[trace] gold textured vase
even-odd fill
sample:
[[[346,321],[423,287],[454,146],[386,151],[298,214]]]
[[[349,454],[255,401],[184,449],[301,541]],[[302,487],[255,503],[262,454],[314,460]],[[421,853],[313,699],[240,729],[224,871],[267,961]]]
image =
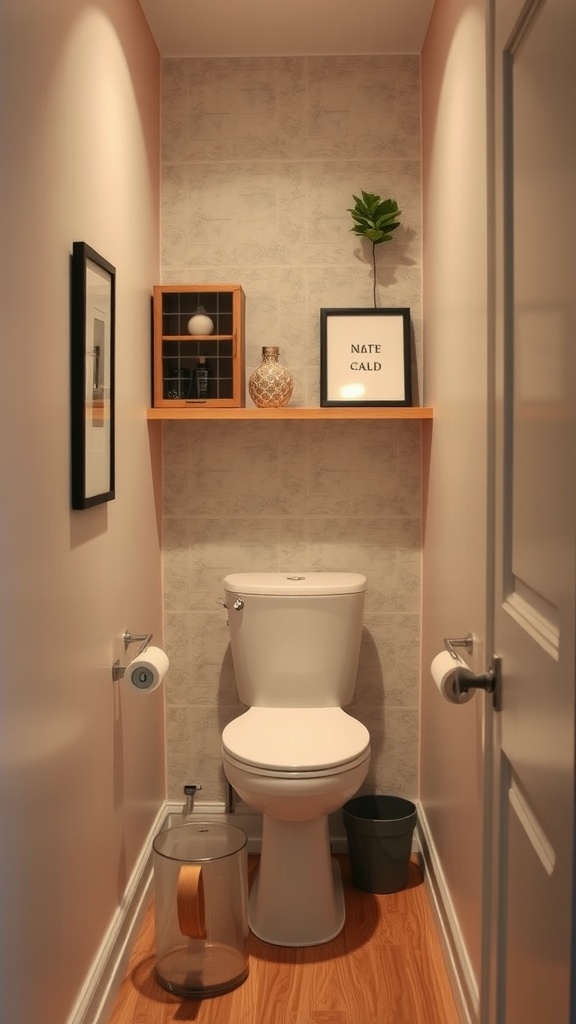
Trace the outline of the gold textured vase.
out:
[[[262,350],[262,362],[249,378],[248,386],[250,395],[255,405],[261,408],[280,407],[287,404],[291,396],[293,388],[293,378],[285,368],[278,362],[279,352],[279,347],[264,346]]]

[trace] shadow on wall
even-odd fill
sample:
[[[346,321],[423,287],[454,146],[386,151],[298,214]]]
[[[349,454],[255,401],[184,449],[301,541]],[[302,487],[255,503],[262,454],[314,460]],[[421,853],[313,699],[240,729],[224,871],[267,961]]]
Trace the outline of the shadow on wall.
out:
[[[219,735],[221,735],[226,725],[231,721],[245,712],[247,708],[238,698],[236,681],[230,643],[228,643],[225,650],[219,677],[218,690],[218,703],[216,711]],[[227,781],[222,764],[220,764],[219,775],[223,799],[226,792]]]
[[[365,725],[371,736],[371,759],[368,774],[358,793],[364,794],[376,793],[378,789],[377,778],[377,767],[381,762],[384,750],[385,722],[385,703],[384,682],[378,647],[369,630],[365,626],[363,629],[355,692],[352,704],[345,709]]]

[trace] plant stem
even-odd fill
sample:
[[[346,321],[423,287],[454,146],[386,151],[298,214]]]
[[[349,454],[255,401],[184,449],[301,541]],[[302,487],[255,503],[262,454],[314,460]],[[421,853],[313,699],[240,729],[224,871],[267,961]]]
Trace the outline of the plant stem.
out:
[[[373,275],[373,294],[374,308],[377,308],[376,285],[376,245],[373,241],[372,246]]]

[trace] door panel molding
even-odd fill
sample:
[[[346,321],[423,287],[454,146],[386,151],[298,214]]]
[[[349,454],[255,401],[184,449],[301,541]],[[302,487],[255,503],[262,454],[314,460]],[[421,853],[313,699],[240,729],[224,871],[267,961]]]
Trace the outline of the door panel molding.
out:
[[[509,802],[526,834],[544,869],[549,877],[553,874],[556,863],[556,855],[554,849],[525,797],[517,780],[512,772],[511,784],[508,793]]]
[[[509,615],[548,655],[557,661],[559,657],[560,633],[558,628],[546,617],[540,613],[535,606],[535,600],[532,604],[518,589],[509,595],[503,605],[503,611]],[[533,599],[539,596],[532,593]],[[524,591],[530,588],[523,588]]]

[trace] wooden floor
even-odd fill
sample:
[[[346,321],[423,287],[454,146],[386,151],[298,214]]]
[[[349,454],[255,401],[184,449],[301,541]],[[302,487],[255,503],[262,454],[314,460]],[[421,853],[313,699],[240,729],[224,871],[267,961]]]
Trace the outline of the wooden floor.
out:
[[[209,999],[181,999],[160,988],[154,977],[154,933],[153,910],[149,910],[137,940],[127,972],[110,1018],[110,1024],[163,1024],[192,1021],[202,1024],[459,1024],[425,888],[418,864],[411,864],[407,889],[397,893],[381,896],[360,891],[351,885],[347,858],[339,856],[344,884],[347,914],[345,928],[337,938],[324,945],[305,948],[278,947],[264,943],[249,933],[249,978],[234,991]]]

